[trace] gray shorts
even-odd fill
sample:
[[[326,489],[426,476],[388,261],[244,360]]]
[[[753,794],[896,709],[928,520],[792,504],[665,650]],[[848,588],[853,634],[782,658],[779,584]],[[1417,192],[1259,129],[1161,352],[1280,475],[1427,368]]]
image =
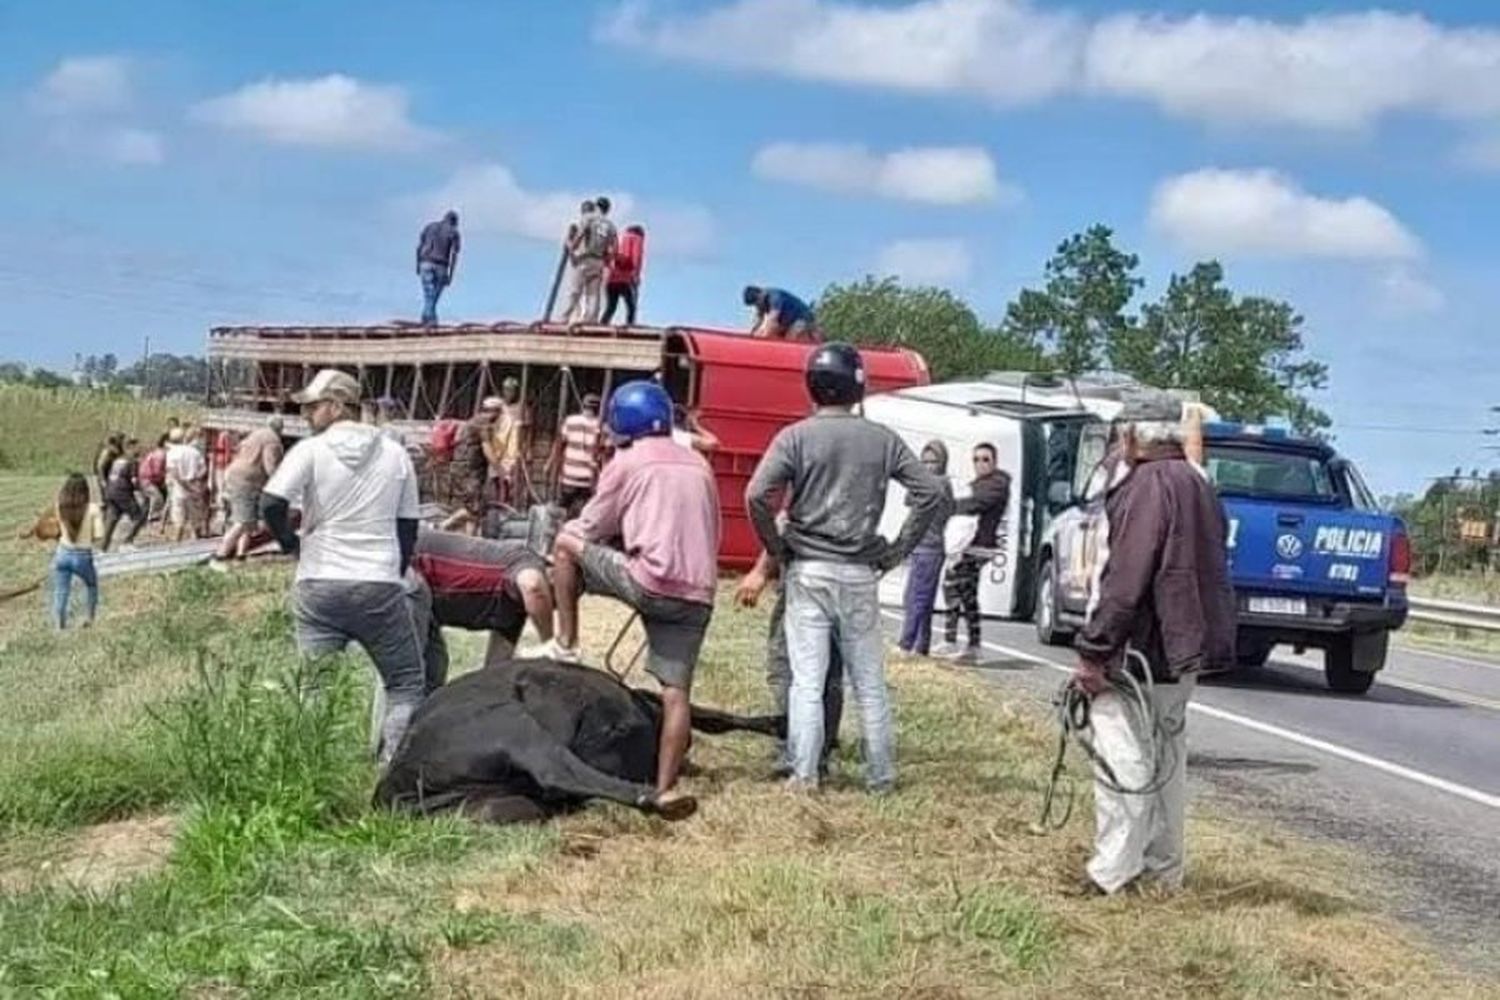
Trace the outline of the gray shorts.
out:
[[[253,529],[260,522],[259,507],[262,489],[254,486],[234,484],[226,487],[231,524]]]
[[[325,655],[343,650],[351,642],[357,643],[370,656],[393,702],[404,697],[420,701],[427,688],[422,651],[424,636],[419,636],[405,588],[399,583],[328,580],[298,580],[293,587],[291,601],[298,647],[305,656]]]
[[[590,543],[585,546],[580,562],[585,590],[590,593],[616,598],[640,613],[648,644],[647,669],[663,685],[688,691],[713,611],[713,606],[652,594],[644,590],[629,573],[624,553],[609,547]]]

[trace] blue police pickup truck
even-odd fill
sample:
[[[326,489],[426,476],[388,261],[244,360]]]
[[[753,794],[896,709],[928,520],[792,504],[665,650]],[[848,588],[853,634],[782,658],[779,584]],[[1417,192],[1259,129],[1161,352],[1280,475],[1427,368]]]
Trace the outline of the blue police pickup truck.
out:
[[[1334,691],[1365,693],[1386,660],[1390,633],[1405,623],[1411,547],[1401,519],[1381,511],[1355,467],[1325,442],[1295,437],[1277,430],[1215,421],[1204,425],[1206,471],[1221,495],[1228,521],[1228,545],[1238,610],[1238,654],[1241,667],[1263,666],[1276,644],[1324,650],[1326,682]],[[1066,643],[1083,623],[1095,578],[1104,522],[1097,475],[1073,504],[1056,516],[1046,534],[1047,554],[1038,581],[1036,625],[1043,642]],[[1103,455],[1102,441],[1089,451]]]

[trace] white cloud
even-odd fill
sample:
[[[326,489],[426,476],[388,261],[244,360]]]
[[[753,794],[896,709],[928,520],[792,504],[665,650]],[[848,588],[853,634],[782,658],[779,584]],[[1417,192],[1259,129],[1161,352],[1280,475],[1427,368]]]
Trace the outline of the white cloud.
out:
[[[942,205],[959,205],[1015,199],[1017,191],[1001,183],[993,160],[986,151],[973,147],[943,147],[907,148],[879,155],[858,144],[779,142],[760,148],[752,162],[752,172],[762,177],[842,193],[857,194]]]
[[[198,103],[191,112],[194,119],[279,144],[347,150],[407,150],[423,146],[435,136],[411,121],[408,110],[409,98],[403,87],[370,83],[338,73],[314,79],[270,79],[247,85],[234,92]]]
[[[1305,193],[1293,180],[1275,171],[1206,169],[1169,178],[1158,185],[1151,200],[1150,221],[1155,228],[1193,252],[1211,254],[1362,259],[1409,259],[1421,255],[1421,244],[1387,209],[1364,197],[1324,198]]]
[[[1042,9],[1027,0],[912,0],[894,5],[857,4],[846,0],[735,0],[681,14],[660,13],[647,0],[627,0],[600,24],[600,38],[676,59],[812,80],[922,92],[967,94],[1001,104],[1032,103],[1071,92],[1143,100],[1173,114],[1213,123],[1258,122],[1337,131],[1366,127],[1388,114],[1413,113],[1461,120],[1500,117],[1500,29],[1444,27],[1420,15],[1378,11],[1312,15],[1299,20],[1122,13],[1091,21],[1069,13]]]
[[[132,104],[134,97],[131,62],[123,56],[78,56],[65,58],[36,86],[31,95],[33,107],[44,113],[62,115],[123,111]]]
[[[509,168],[496,162],[463,167],[437,190],[403,200],[402,211],[434,216],[450,208],[458,212],[463,230],[496,233],[552,243],[559,242],[568,224],[577,217],[580,202],[601,192],[531,190],[523,187]],[[714,221],[706,209],[690,204],[645,202],[628,192],[605,192],[612,201],[611,216],[620,226],[640,222],[646,229],[652,250],[671,255],[696,257],[710,254],[715,241]]]
[[[98,150],[106,158],[122,165],[155,166],[165,162],[165,145],[161,135],[152,131],[130,127],[107,130],[100,136]]]
[[[1019,0],[922,0],[897,6],[871,6],[822,0],[735,0],[713,9],[675,16],[654,16],[649,4],[636,0],[624,3],[601,23],[598,36],[613,43],[646,49],[671,58],[842,84],[881,86],[917,92],[970,92],[1002,104],[1027,103],[1061,92],[1075,76],[1080,49],[1077,20],[1071,15],[1042,12]]]
[[[1378,286],[1379,299],[1387,311],[1399,316],[1429,315],[1444,310],[1448,299],[1442,290],[1407,267],[1396,266],[1387,270],[1379,277]]]
[[[961,283],[968,278],[972,270],[972,257],[965,242],[959,239],[936,238],[899,240],[882,247],[875,265],[875,272],[881,276],[894,276],[909,284],[948,285]]]

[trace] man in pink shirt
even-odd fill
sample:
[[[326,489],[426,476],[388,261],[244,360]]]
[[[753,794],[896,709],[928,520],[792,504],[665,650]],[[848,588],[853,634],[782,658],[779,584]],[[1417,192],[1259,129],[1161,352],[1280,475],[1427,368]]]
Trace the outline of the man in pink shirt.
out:
[[[688,690],[714,606],[720,528],[718,493],[712,473],[700,455],[672,441],[672,402],[663,388],[652,381],[636,381],[620,387],[610,399],[606,421],[619,449],[601,474],[596,490],[578,518],[562,526],[554,552],[554,582],[558,615],[558,633],[547,654],[562,660],[577,660],[578,600],[580,589],[617,598],[639,612],[648,638],[647,670],[662,684],[663,717],[658,753],[657,793],[663,796],[674,787],[692,732]],[[624,542],[620,550],[601,544],[616,537]]]

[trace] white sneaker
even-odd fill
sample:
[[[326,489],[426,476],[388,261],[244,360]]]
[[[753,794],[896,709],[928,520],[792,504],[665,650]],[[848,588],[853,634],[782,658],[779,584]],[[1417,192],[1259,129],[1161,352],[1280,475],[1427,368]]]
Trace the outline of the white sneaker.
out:
[[[964,655],[968,651],[968,647],[955,643],[945,641],[932,648],[929,655],[933,659],[956,659]]]
[[[577,648],[564,646],[555,639],[518,652],[518,658],[525,659],[549,659],[566,663],[580,663],[580,655]]]

